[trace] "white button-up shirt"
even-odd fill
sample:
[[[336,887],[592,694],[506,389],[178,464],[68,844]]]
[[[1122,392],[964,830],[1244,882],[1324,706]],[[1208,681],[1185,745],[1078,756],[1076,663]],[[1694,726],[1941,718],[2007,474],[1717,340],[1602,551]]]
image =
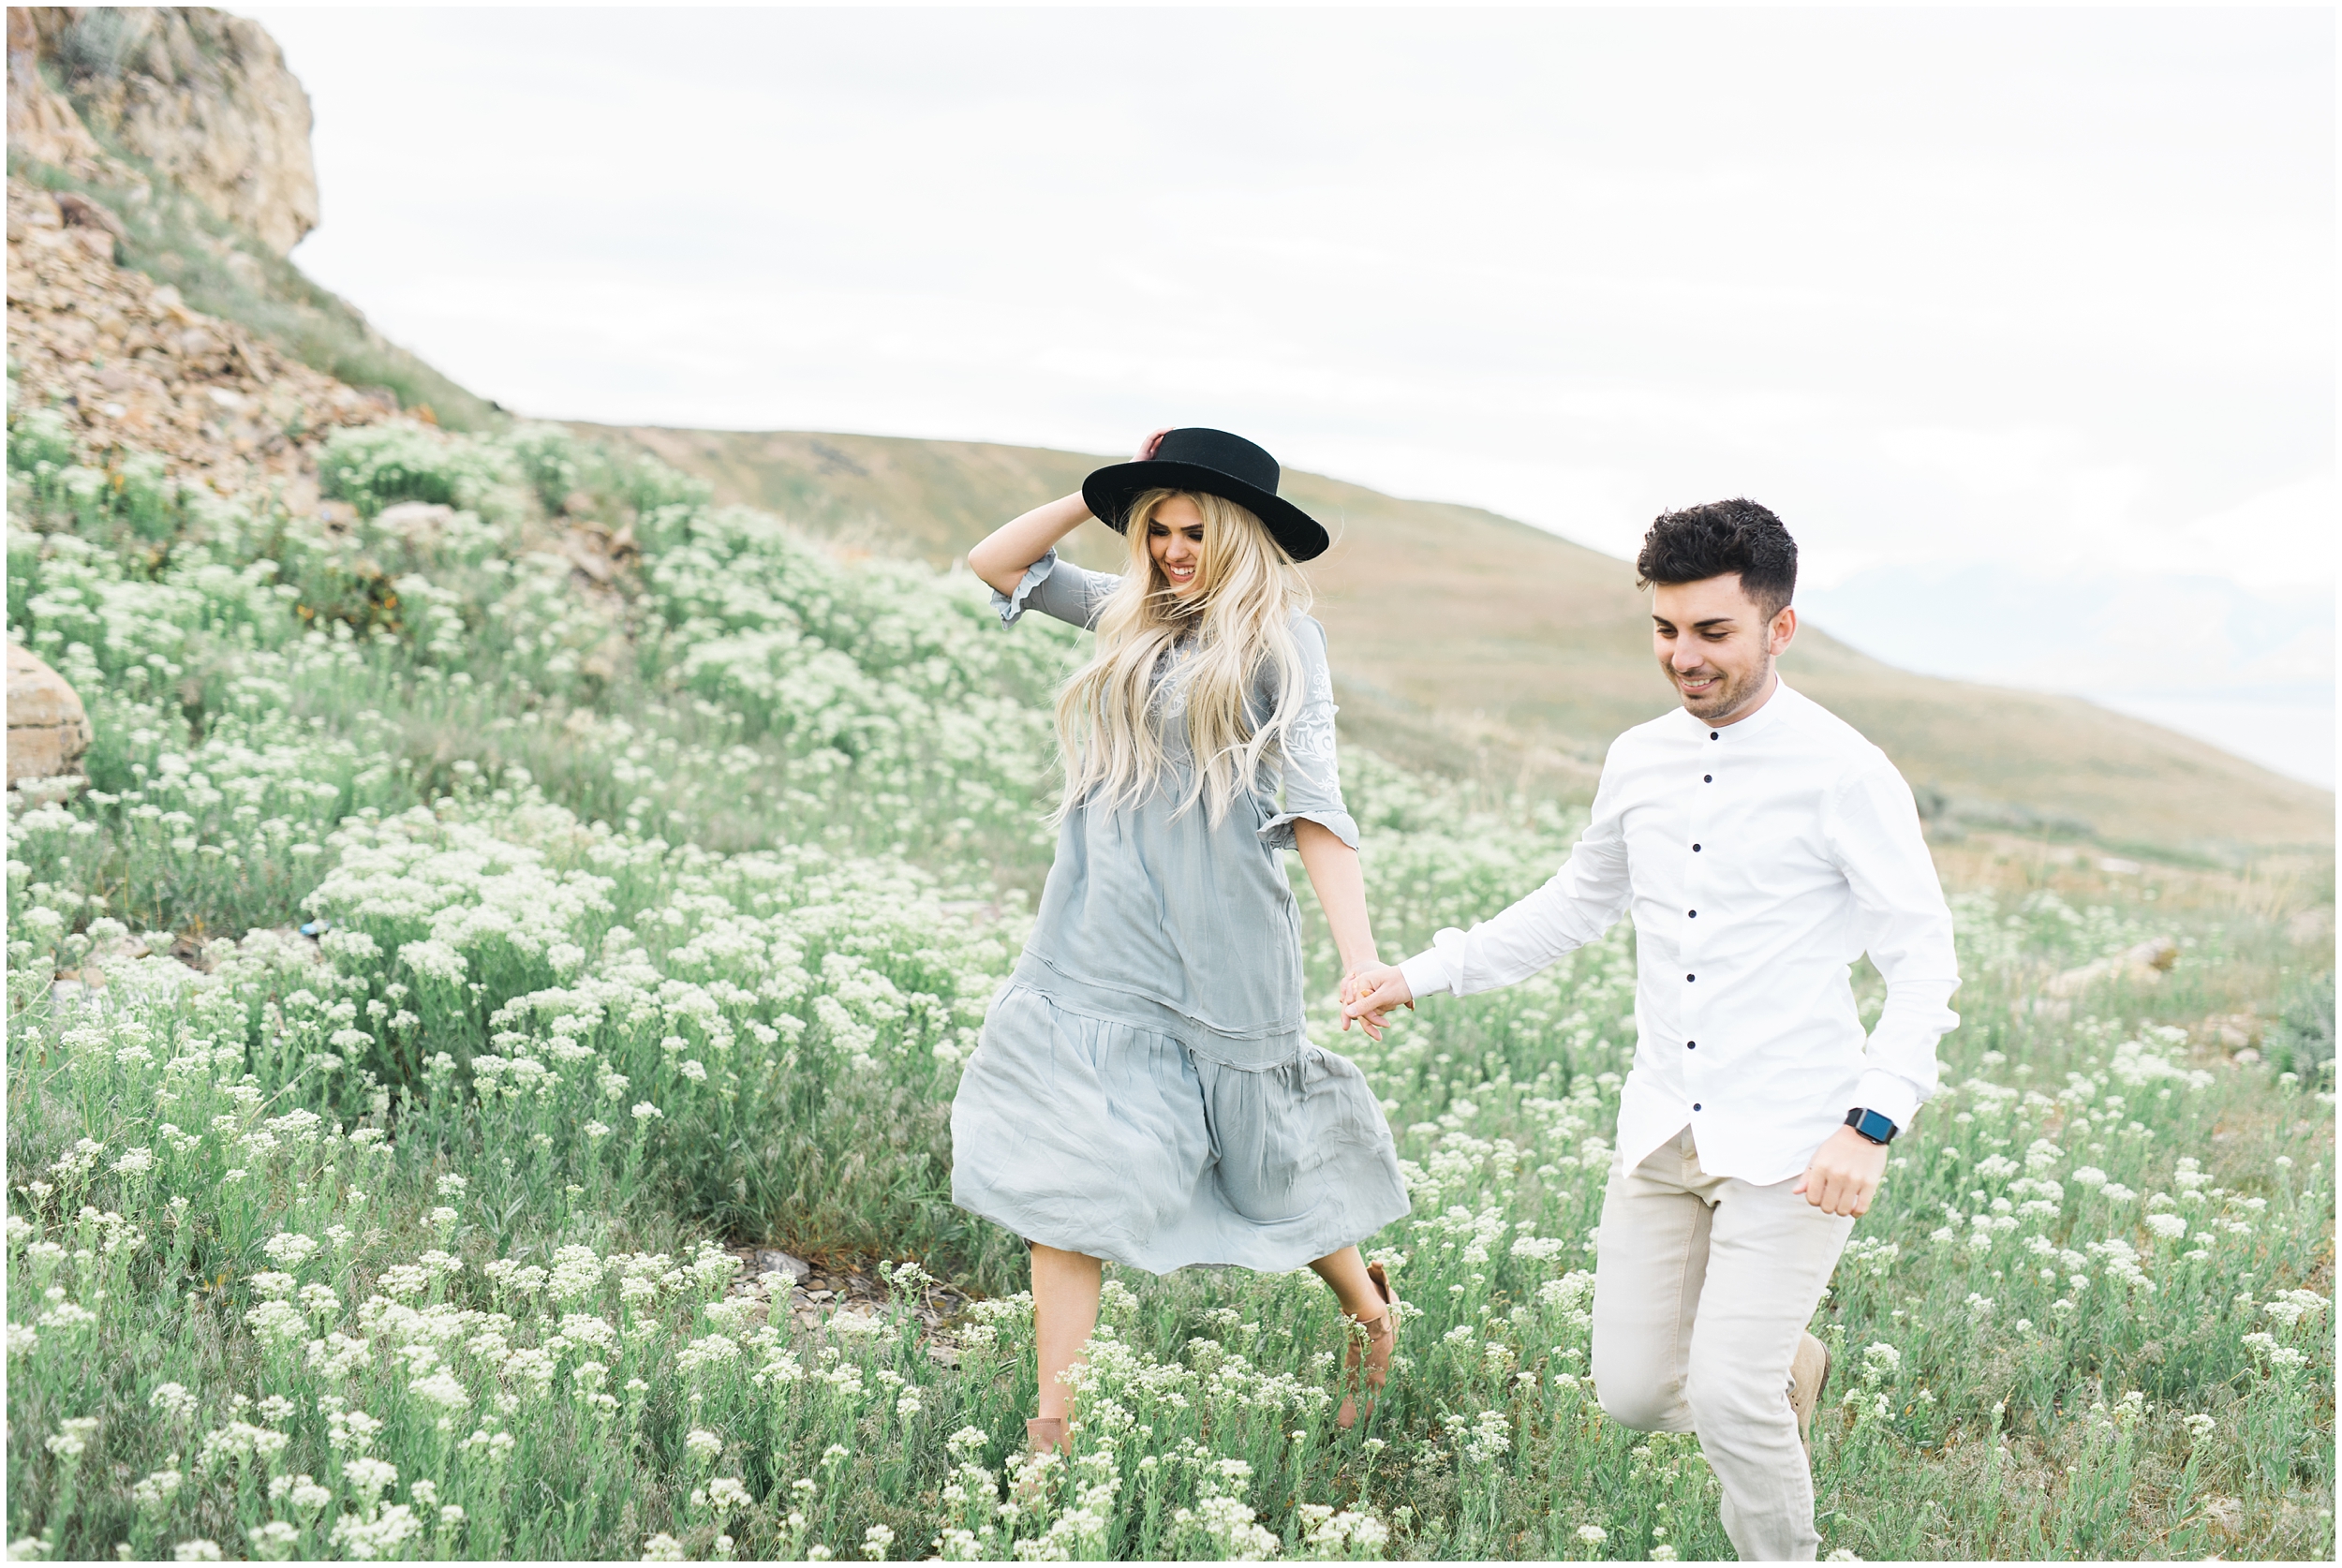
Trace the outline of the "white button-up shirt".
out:
[[[1766,1185],[1799,1176],[1852,1107],[1870,1107],[1904,1126],[1937,1086],[1936,1042],[1959,1022],[1947,1003],[1958,983],[1952,924],[1906,784],[1883,752],[1841,719],[1783,684],[1747,718],[1714,728],[1682,708],[1621,734],[1607,756],[1589,825],[1561,870],[1544,886],[1467,933],[1451,928],[1401,968],[1413,995],[1470,994],[1516,983],[1598,936],[1630,907],[1639,947],[1636,1060],[1622,1093],[1618,1146],[1629,1170],[1689,1124],[1706,1172]],[[1849,965],[1865,950],[1888,984],[1885,1010],[1866,1043],[1852,992]]]

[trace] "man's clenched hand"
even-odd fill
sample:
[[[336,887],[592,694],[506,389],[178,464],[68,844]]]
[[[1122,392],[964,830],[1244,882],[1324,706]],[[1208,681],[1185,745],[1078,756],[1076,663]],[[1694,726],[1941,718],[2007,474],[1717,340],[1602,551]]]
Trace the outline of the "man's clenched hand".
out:
[[[1858,1134],[1851,1127],[1842,1127],[1818,1148],[1807,1171],[1791,1192],[1804,1195],[1810,1204],[1831,1214],[1858,1217],[1867,1213],[1886,1168],[1888,1154],[1886,1146],[1875,1144]]]

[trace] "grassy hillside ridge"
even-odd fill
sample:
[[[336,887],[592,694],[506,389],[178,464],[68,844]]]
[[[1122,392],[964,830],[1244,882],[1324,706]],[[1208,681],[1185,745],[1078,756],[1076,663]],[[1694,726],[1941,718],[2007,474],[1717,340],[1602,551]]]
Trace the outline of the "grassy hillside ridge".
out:
[[[1585,792],[1612,734],[1666,710],[1669,696],[1651,666],[1645,606],[1625,563],[1478,508],[1399,498],[1321,476],[1288,472],[1286,493],[1330,525],[1338,543],[1312,570],[1336,656],[1346,732],[1415,764],[1510,775],[1534,787]],[[2204,744],[2078,700],[1919,676],[1875,660],[1807,625],[1783,666],[1787,678],[1888,749],[1931,807],[1950,821],[2092,836],[2112,847],[2232,859],[2276,850],[2331,851],[2335,797]],[[746,433],[579,426],[630,441],[711,482],[719,499],[765,507],[847,544],[947,563],[1004,517],[1071,490],[1101,457],[999,444],[796,432]],[[1087,565],[1112,566],[1119,543],[1102,529],[1085,528],[1068,552]]]

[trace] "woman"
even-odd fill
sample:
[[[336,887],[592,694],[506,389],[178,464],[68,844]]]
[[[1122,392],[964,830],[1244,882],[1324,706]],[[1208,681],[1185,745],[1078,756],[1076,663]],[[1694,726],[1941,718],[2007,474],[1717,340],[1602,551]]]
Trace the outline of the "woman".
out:
[[[1326,642],[1297,566],[1327,547],[1326,530],[1275,493],[1281,471],[1267,451],[1225,432],[1178,428],[1150,436],[1134,461],[1091,473],[1081,491],[1015,518],[968,555],[1008,624],[1030,609],[1098,632],[1093,658],[1062,689],[1056,713],[1066,774],[1057,852],[1030,943],[987,1019],[953,1105],[955,1202],[1024,1236],[1030,1246],[1041,1408],[1028,1433],[1036,1450],[1063,1445],[1071,1394],[1059,1375],[1076,1363],[1095,1325],[1103,1259],[1159,1274],[1193,1264],[1285,1271],[1306,1262],[1332,1287],[1354,1333],[1347,1365],[1371,1396],[1386,1379],[1397,1323],[1384,1270],[1365,1265],[1356,1243],[1410,1209],[1378,1102],[1354,1065],[1306,1040],[1297,910],[1278,850],[1297,849],[1350,975],[1376,963],[1356,853],[1357,829],[1340,799]],[[1128,538],[1128,566],[1117,576],[1060,561],[1054,544],[1093,514]],[[1345,1397],[1339,1424],[1354,1425],[1358,1403]]]

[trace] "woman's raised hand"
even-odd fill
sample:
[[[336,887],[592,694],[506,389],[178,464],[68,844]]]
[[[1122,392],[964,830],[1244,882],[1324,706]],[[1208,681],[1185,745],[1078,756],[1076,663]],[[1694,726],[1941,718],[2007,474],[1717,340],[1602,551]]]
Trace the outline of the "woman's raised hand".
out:
[[[1001,526],[971,549],[966,558],[968,567],[980,579],[1003,595],[1013,595],[1030,567],[1091,515],[1083,495],[1079,491],[1028,511]],[[1170,426],[1148,434],[1139,446],[1134,461],[1151,461]]]

